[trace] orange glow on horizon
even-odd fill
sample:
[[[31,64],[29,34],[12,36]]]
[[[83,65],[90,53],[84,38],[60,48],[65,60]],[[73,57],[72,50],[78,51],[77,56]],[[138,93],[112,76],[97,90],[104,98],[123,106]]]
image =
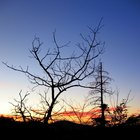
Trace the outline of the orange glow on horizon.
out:
[[[101,112],[101,110],[99,108],[97,109],[97,108],[90,111],[81,112],[79,111],[64,111],[59,113],[58,112],[56,116],[52,116],[53,120],[53,122],[61,120],[67,120],[72,121],[77,123],[90,124],[92,123],[90,122],[94,121],[91,119],[95,118],[99,117],[99,116]],[[0,117],[3,117],[12,118],[17,121],[22,121],[22,117],[19,115],[15,116],[17,115],[4,114],[0,114]],[[132,113],[129,115],[128,116],[128,117],[134,115],[139,115],[140,113],[140,109],[138,109],[136,113]],[[107,116],[106,114],[106,119],[110,119],[109,113]],[[113,111],[114,109],[115,108],[110,108],[110,111]],[[33,110],[36,111],[41,111],[39,110]],[[30,118],[26,118],[29,120],[30,120]],[[50,124],[52,122],[51,120]]]

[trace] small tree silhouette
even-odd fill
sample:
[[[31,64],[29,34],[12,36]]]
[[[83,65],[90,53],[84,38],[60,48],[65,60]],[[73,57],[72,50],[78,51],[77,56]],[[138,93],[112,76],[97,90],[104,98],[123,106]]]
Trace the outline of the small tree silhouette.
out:
[[[112,125],[117,125],[124,124],[126,121],[128,117],[128,108],[127,104],[133,99],[129,99],[130,93],[130,91],[128,94],[126,98],[121,100],[120,103],[118,100],[119,94],[117,91],[117,100],[116,98],[117,102],[115,106],[113,106],[113,110],[111,111],[109,111],[110,117],[111,115],[111,121]]]
[[[81,124],[88,124],[88,125],[92,123],[92,118],[95,114],[96,115],[90,103],[89,102],[89,96],[88,96],[84,98],[83,102],[79,103],[69,100],[72,102],[69,102],[65,100],[64,101],[68,107],[69,108],[67,111],[67,106],[63,113],[61,114],[66,114],[66,119],[71,120],[76,123]],[[65,119],[65,115],[63,118]]]
[[[132,115],[129,117],[128,117],[126,121],[125,120],[126,125],[132,126],[133,124],[133,126],[140,125],[140,114],[136,115]]]
[[[30,93],[27,93],[23,96],[21,95],[22,91],[22,89],[19,93],[20,100],[19,98],[19,100],[15,99],[14,98],[15,103],[10,102],[10,105],[11,103],[14,108],[13,110],[14,116],[15,116],[19,119],[22,119],[23,122],[27,122],[25,121],[29,120],[29,116],[31,121],[33,119],[29,108],[26,106],[26,101],[27,95],[28,97]]]

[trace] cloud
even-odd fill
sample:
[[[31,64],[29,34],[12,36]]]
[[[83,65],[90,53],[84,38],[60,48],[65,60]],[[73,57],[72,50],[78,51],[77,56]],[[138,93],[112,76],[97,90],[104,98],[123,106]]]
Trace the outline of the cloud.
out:
[[[92,110],[83,112],[81,111],[66,111],[59,113],[60,115],[67,116],[75,116],[84,117],[88,117],[91,116],[89,117],[93,116],[97,116],[97,114],[98,114],[102,111],[99,109],[94,109]]]

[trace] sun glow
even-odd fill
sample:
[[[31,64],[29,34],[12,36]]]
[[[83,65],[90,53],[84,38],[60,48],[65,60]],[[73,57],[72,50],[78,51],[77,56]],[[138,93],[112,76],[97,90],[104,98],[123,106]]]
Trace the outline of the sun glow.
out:
[[[11,114],[10,110],[11,112],[10,108],[11,108],[10,102],[8,105],[6,101],[1,101],[0,104],[0,114],[2,114],[6,115]]]

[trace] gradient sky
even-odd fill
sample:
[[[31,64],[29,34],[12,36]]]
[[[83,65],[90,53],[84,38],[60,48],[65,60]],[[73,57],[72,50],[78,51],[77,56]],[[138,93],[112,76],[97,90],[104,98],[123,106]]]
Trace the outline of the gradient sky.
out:
[[[52,45],[52,32],[56,29],[57,40],[60,44],[64,44],[70,41],[75,44],[80,40],[80,33],[87,34],[88,32],[87,26],[95,27],[101,18],[102,16],[104,26],[100,32],[99,37],[102,41],[105,41],[105,51],[101,58],[103,62],[104,69],[110,73],[110,75],[114,80],[112,84],[113,88],[118,88],[120,93],[120,98],[125,98],[131,89],[131,93],[130,95],[133,99],[130,103],[130,109],[135,112],[140,109],[140,66],[140,0],[0,0],[0,61],[8,62],[9,65],[21,66],[26,67],[28,64],[34,72],[37,68],[35,63],[33,63],[33,59],[29,58],[30,54],[29,51],[34,36],[38,36],[45,45],[49,47]],[[0,62],[0,113],[5,113],[9,112],[11,106],[8,102],[12,102],[14,98],[18,97],[18,94],[21,89],[26,93],[31,86],[24,74],[13,71],[9,69]],[[79,90],[73,90],[65,94],[64,96],[69,95],[66,97],[74,98],[78,101],[89,92],[87,91],[78,94]]]

